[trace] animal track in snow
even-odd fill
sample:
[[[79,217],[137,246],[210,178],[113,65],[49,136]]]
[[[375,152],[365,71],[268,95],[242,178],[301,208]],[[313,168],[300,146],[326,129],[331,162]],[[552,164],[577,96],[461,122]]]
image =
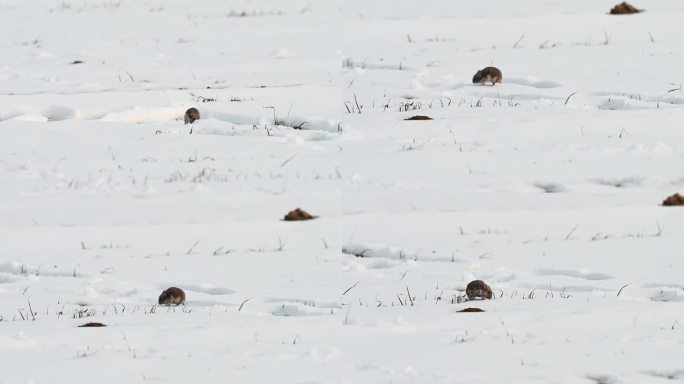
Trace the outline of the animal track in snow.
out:
[[[677,287],[669,287],[667,288],[663,288],[651,296],[651,300],[655,301],[668,302],[684,302],[684,289]]]
[[[595,273],[587,272],[580,270],[566,270],[550,268],[546,268],[537,270],[536,274],[542,276],[555,276],[553,275],[570,277],[588,280],[608,280],[613,278],[613,276],[603,273]]]
[[[417,260],[417,254],[412,251],[408,251],[399,247],[391,246],[383,246],[375,245],[377,246],[357,244],[350,244],[342,247],[342,253],[362,258],[385,258],[397,260]]]
[[[230,289],[222,287],[217,287],[207,284],[180,284],[178,286],[187,291],[203,293],[211,295],[225,295],[234,293],[234,291]],[[159,286],[162,288],[164,288],[175,285],[167,283]]]
[[[613,179],[607,179],[603,178],[595,179],[594,182],[601,185],[609,186],[617,188],[623,188],[638,187],[644,185],[645,178],[640,176],[634,176],[632,177],[628,177]]]
[[[185,110],[187,106],[177,106],[143,107],[135,106],[113,110],[81,110],[55,105],[49,105],[30,108],[22,107],[9,108],[0,110],[0,121],[9,120],[34,121],[42,122],[72,120],[93,120],[107,122],[117,122],[133,124],[149,123],[170,124],[182,124]],[[312,116],[296,116],[276,117],[264,115],[260,116],[229,113],[200,108],[202,118],[196,124],[201,125],[208,121],[214,120],[214,124],[210,124],[212,128],[228,130],[223,124],[243,125],[251,129],[254,125],[258,128],[278,126],[304,131],[319,131],[337,133],[345,129],[346,125],[336,119]]]
[[[543,192],[548,193],[557,193],[566,192],[568,189],[568,187],[562,183],[550,182],[534,182],[533,186],[542,190]]]
[[[310,316],[329,315],[333,312],[331,308],[321,308],[313,307],[301,304],[293,303],[295,304],[283,304],[276,307],[271,313],[275,316]]]
[[[525,86],[534,88],[541,89],[557,88],[562,86],[561,84],[551,81],[539,80],[535,78],[529,77],[525,79],[521,78],[506,78],[504,75],[503,82],[510,84],[513,84]]]
[[[289,304],[295,304],[317,308],[328,308],[341,309],[341,303],[337,302],[333,302],[317,301],[310,299],[286,298],[267,298],[262,301],[266,303]]]
[[[88,274],[85,274],[76,270],[69,270],[61,269],[56,266],[49,268],[36,267],[16,262],[4,262],[0,264],[0,272],[9,275],[22,276],[29,275],[51,277],[88,277]]]

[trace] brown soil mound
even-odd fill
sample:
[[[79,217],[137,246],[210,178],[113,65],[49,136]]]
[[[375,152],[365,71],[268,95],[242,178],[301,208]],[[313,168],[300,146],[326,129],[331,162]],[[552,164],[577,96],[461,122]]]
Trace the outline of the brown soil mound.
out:
[[[485,312],[485,311],[479,308],[474,308],[470,307],[472,308],[467,308],[457,311],[459,313],[476,312]]]
[[[105,327],[106,325],[102,323],[98,322],[91,322],[78,326],[81,327]]]
[[[663,201],[662,205],[665,206],[680,206],[684,205],[684,196],[680,195],[678,193],[668,197]]]
[[[404,119],[407,121],[424,120],[432,120],[432,118],[428,116],[422,115],[417,115]]]
[[[283,220],[286,221],[298,221],[311,220],[316,218],[318,216],[314,216],[303,210],[299,208],[296,209],[292,211],[291,211],[284,216]]]
[[[622,3],[617,5],[610,10],[610,14],[616,15],[625,14],[632,14],[641,12],[642,11],[638,9],[630,4],[626,2],[622,2]]]

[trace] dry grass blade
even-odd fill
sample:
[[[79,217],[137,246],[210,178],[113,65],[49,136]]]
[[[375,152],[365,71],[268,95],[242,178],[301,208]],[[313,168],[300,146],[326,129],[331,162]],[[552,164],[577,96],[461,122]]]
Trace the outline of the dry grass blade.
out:
[[[617,297],[619,297],[624,288],[625,288],[631,284],[627,284],[623,286],[619,289],[619,290],[617,294]]]
[[[359,284],[359,282],[357,282],[354,284],[353,285],[343,292],[342,296],[344,296],[346,294]]]
[[[249,299],[244,300],[239,307],[238,311],[240,312],[245,304],[250,300],[251,300],[251,298],[247,298]]]
[[[567,105],[571,97],[575,95],[577,93],[575,92],[574,92],[570,94],[566,99],[564,103],[564,105]]]

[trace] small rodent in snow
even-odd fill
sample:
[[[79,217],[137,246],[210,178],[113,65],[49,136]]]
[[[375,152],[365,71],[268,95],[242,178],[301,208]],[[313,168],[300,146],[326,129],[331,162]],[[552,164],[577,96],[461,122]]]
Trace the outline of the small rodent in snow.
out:
[[[469,300],[480,299],[492,299],[492,291],[490,287],[485,283],[481,280],[474,280],[469,283],[466,288],[466,294]]]
[[[165,305],[169,306],[174,305],[181,305],[185,303],[185,293],[182,289],[175,287],[170,287],[161,293],[158,301],[159,305]]]
[[[492,87],[497,83],[501,83],[502,79],[502,71],[495,67],[486,67],[477,71],[477,72],[473,77],[473,83],[478,84],[485,84],[491,82]]]
[[[184,119],[185,124],[191,124],[195,121],[200,119],[200,114],[198,110],[197,109],[193,107],[194,108],[190,108],[185,112]]]

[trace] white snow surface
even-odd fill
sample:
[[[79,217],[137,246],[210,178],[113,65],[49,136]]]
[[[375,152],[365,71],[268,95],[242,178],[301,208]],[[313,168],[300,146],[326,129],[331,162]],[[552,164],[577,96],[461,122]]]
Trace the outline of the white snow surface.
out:
[[[606,14],[617,0],[430,2],[389,1],[156,0],[1,1],[0,66],[0,384],[19,383],[589,383],[659,383],[684,381],[684,207],[661,207],[664,197],[684,191],[684,3],[678,0],[633,3],[645,12],[621,17]],[[494,300],[462,301],[466,285],[475,278],[484,280],[493,288]],[[492,87],[471,84],[473,73],[489,65],[503,71],[503,82]],[[185,289],[186,306],[156,306],[158,295],[171,285]],[[318,217],[313,221],[285,222],[282,216],[299,206]],[[191,126],[182,123],[188,107],[199,109],[202,118]],[[102,322],[106,327],[78,328],[86,322]],[[405,121],[416,114],[433,120]],[[486,312],[460,313],[471,306]]]

